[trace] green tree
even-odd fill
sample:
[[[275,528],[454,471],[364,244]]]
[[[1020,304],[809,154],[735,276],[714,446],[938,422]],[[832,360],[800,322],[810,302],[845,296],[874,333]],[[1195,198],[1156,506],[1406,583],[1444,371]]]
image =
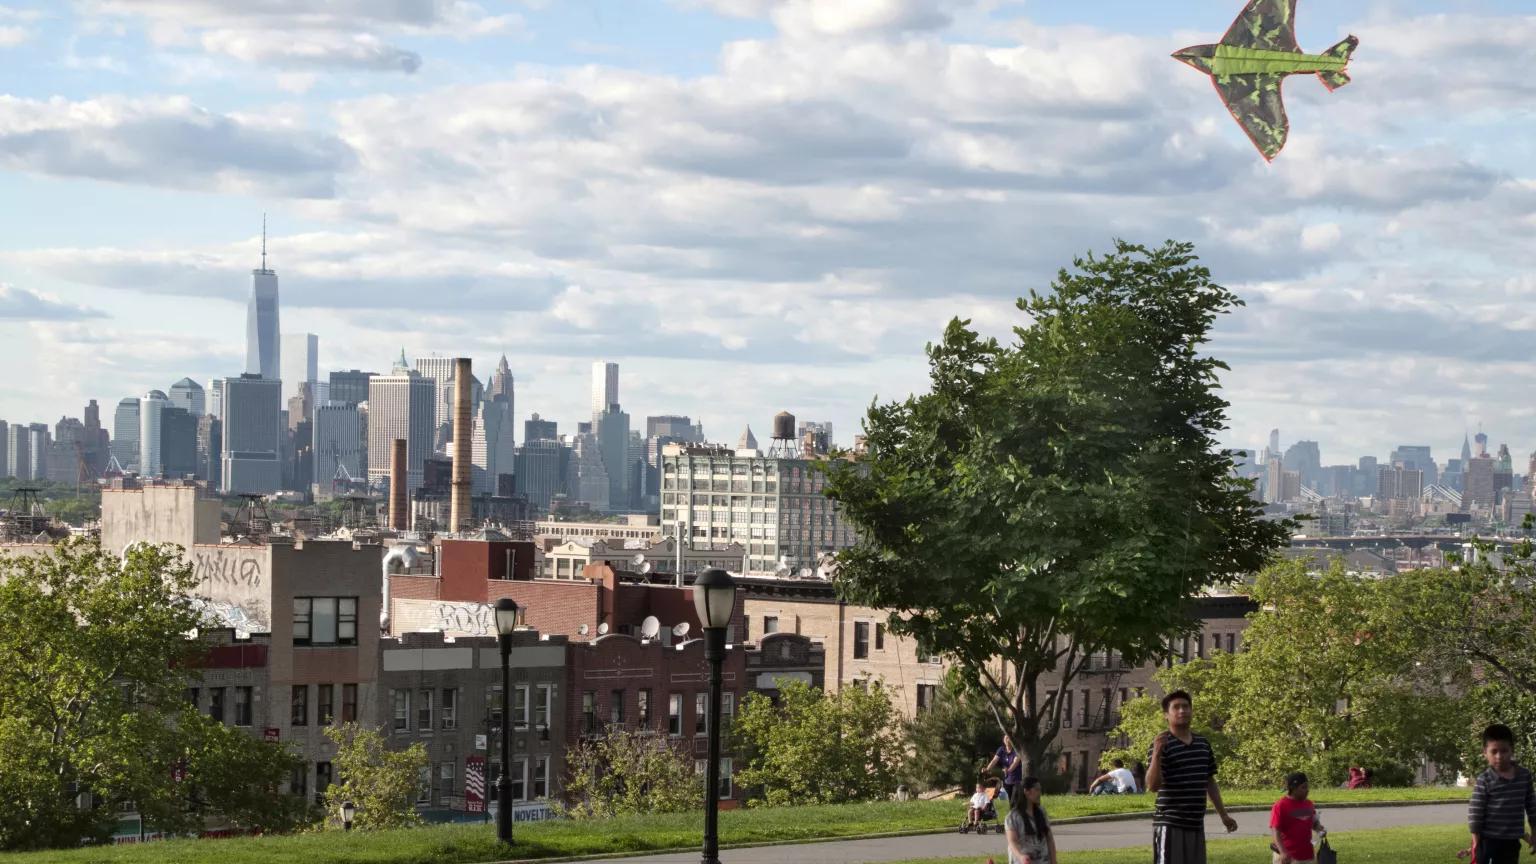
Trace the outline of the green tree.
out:
[[[1461,696],[1434,670],[1422,665],[1423,647],[1404,623],[1411,617],[1415,577],[1361,577],[1348,574],[1338,562],[1328,572],[1311,573],[1304,561],[1274,564],[1259,574],[1249,591],[1260,609],[1250,615],[1242,652],[1179,666],[1158,674],[1164,689],[1185,689],[1193,694],[1197,716],[1219,732],[1219,749],[1227,754],[1220,773],[1238,786],[1274,786],[1290,771],[1304,770],[1320,785],[1342,782],[1351,763],[1370,767],[1383,779],[1394,774],[1411,778],[1411,767],[1426,759],[1440,766],[1456,766],[1467,729]],[[1129,757],[1143,759],[1160,722],[1152,708],[1132,705],[1119,731],[1132,740]]]
[[[867,687],[848,687],[829,695],[802,682],[783,681],[777,702],[757,693],[744,699],[731,733],[747,753],[747,765],[735,775],[742,787],[758,793],[754,802],[772,806],[840,803],[884,799],[894,791],[902,742],[889,696],[878,684]]]
[[[1223,719],[1215,712],[1221,707],[1212,682],[1223,678],[1235,655],[1222,653],[1210,660],[1198,660],[1158,670],[1153,677],[1165,693],[1183,690],[1191,694],[1193,711],[1192,730],[1208,739],[1219,762],[1224,765],[1232,753],[1230,741],[1219,727]],[[1108,741],[1117,743],[1102,752],[1099,767],[1107,771],[1114,759],[1122,759],[1127,766],[1147,765],[1152,745],[1156,738],[1168,729],[1160,698],[1144,695],[1129,700],[1122,706],[1117,727],[1108,734]]]
[[[1002,734],[986,701],[969,690],[957,676],[947,678],[936,702],[905,723],[903,728],[908,754],[901,767],[900,778],[913,789],[935,791],[968,788],[977,781],[978,772],[1002,744]]]
[[[387,829],[420,825],[422,820],[414,805],[422,774],[429,766],[428,755],[422,743],[416,742],[402,750],[390,750],[381,731],[360,727],[356,722],[325,729],[325,734],[338,748],[334,763],[339,781],[326,789],[326,825],[340,828],[339,814],[342,803],[351,802],[355,807],[354,827],[361,830]]]
[[[695,772],[692,757],[677,744],[666,738],[631,730],[617,730],[600,737],[579,743],[567,751],[564,791],[566,802],[556,807],[563,814],[576,819],[605,818],[624,815],[682,812],[701,808],[703,800],[702,775]]]
[[[282,805],[258,805],[248,797],[252,790],[266,791],[286,779],[290,762],[286,752],[211,729],[183,698],[187,669],[196,667],[203,645],[187,636],[200,622],[190,594],[196,583],[189,567],[173,547],[136,545],[120,558],[88,540],[63,541],[41,556],[0,556],[0,765],[0,801],[0,848],[19,849],[77,845],[106,839],[121,804],[135,803],[158,831],[183,832],[200,829],[207,818],[256,827],[287,828],[292,818]],[[89,791],[101,806],[80,808],[76,797]]]
[[[929,345],[931,392],[870,408],[865,424],[867,453],[860,461],[831,464],[828,491],[861,540],[839,555],[837,585],[849,601],[892,611],[889,627],[952,659],[1017,743],[1029,772],[1040,772],[1060,730],[1061,690],[1042,688],[1041,677],[1053,673],[1065,689],[1094,653],[1111,650],[1135,664],[1163,654],[1169,637],[1192,629],[1187,600],[1201,589],[1259,569],[1290,534],[1290,525],[1262,520],[1248,482],[1233,477],[1231,455],[1218,447],[1228,405],[1216,392],[1223,363],[1201,352],[1213,323],[1242,302],[1212,280],[1187,243],[1150,249],[1121,242],[1111,254],[1078,259],[1075,272],[1062,271],[1047,294],[1032,293],[1018,305],[1032,320],[1006,348],[953,320],[939,345]]]

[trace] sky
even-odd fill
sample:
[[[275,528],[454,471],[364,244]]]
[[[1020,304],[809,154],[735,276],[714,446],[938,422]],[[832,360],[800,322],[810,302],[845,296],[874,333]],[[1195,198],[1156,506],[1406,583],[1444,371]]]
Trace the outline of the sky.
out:
[[[924,349],[954,316],[1004,340],[1025,321],[1014,302],[1084,253],[1128,242],[1191,241],[1214,276],[1248,304],[1222,322],[1210,349],[1229,364],[1230,446],[1259,447],[1275,426],[1283,441],[1321,440],[1325,464],[1427,443],[1443,462],[1479,427],[1520,456],[1536,448],[1536,270],[1536,15],[1516,0],[1300,0],[1298,40],[1310,52],[1358,35],[1352,84],[1329,94],[1313,76],[1286,83],[1291,140],[1274,164],[1264,163],[1202,76],[1168,56],[1183,46],[1217,41],[1242,5],[1236,0],[507,0],[84,0],[52,3],[0,0],[0,367],[0,419],[53,422],[95,397],[108,417],[119,398],[244,371],[245,303],[266,214],[270,265],[281,277],[283,332],[319,334],[320,368],[386,371],[395,355],[471,355],[483,380],[504,352],[517,380],[517,411],[573,424],[588,415],[591,362],[619,362],[621,402],[630,415],[691,414],[714,440],[734,442],[748,422],[762,438],[777,410],[832,423],[847,446],[869,404],[927,389]]]

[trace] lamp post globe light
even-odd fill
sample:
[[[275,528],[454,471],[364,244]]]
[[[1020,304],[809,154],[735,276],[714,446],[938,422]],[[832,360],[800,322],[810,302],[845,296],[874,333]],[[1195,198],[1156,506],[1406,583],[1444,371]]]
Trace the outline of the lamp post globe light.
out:
[[[705,657],[710,666],[708,714],[708,757],[705,782],[705,826],[703,844],[702,864],[718,864],[718,804],[720,753],[720,725],[722,694],[722,665],[726,648],[726,629],[731,619],[736,599],[736,582],[724,569],[712,568],[703,572],[694,582],[693,597],[696,612],[704,629],[705,641]]]
[[[501,701],[501,764],[497,787],[498,810],[497,815],[497,834],[500,842],[510,845],[513,841],[512,795],[510,774],[511,768],[511,695],[510,658],[513,632],[516,626],[518,607],[514,600],[505,597],[497,600],[494,613],[499,639],[502,678]]]
[[[341,805],[340,812],[345,831],[352,830],[356,809],[354,803],[350,801],[346,801]]]

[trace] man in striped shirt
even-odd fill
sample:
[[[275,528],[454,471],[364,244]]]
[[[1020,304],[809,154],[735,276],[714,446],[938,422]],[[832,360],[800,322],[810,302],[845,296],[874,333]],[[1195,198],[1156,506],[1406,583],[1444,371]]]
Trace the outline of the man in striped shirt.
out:
[[[1521,840],[1530,840],[1536,853],[1536,842],[1524,831],[1528,819],[1536,829],[1536,793],[1531,772],[1513,760],[1513,732],[1505,724],[1492,724],[1483,732],[1484,754],[1489,767],[1476,780],[1469,806],[1469,826],[1472,836],[1472,856],[1478,864],[1518,864]]]
[[[1177,690],[1163,698],[1162,707],[1169,730],[1159,735],[1150,749],[1146,788],[1157,793],[1154,821],[1154,864],[1207,864],[1204,828],[1205,801],[1208,796],[1229,834],[1237,829],[1237,822],[1227,814],[1215,778],[1217,766],[1209,741],[1191,732],[1192,704],[1190,694]]]

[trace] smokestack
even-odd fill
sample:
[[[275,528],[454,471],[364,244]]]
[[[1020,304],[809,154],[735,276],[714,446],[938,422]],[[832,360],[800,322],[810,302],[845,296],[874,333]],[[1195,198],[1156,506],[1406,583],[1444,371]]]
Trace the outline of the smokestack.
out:
[[[454,392],[451,455],[452,459],[451,478],[451,514],[450,531],[457,532],[464,531],[471,516],[471,457],[472,417],[471,392],[471,359],[457,357],[454,361]]]
[[[405,531],[409,529],[408,500],[408,452],[406,439],[392,439],[390,458],[390,479],[389,528],[398,531]]]

